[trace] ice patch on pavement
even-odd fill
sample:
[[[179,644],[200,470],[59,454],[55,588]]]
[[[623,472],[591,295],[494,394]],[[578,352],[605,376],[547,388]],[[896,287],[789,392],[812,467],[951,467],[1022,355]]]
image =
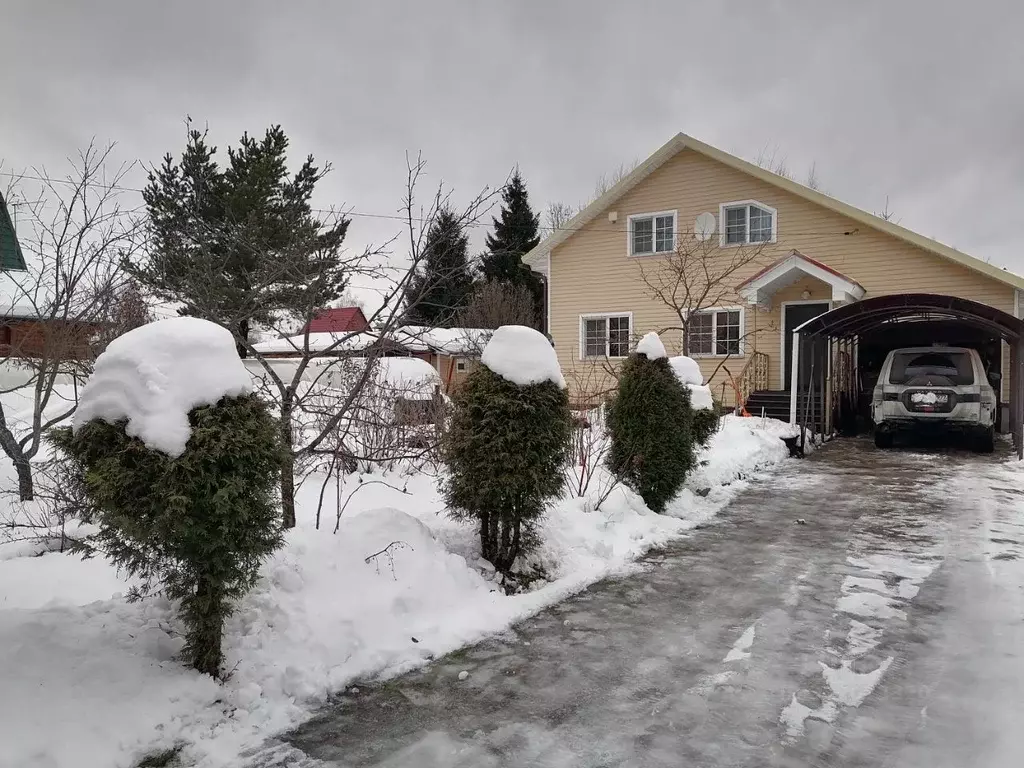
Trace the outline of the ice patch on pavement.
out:
[[[836,607],[838,611],[863,617],[883,619],[906,619],[906,612],[891,605],[888,597],[871,592],[855,592],[841,597],[837,602]]]
[[[852,669],[850,661],[842,660],[840,668],[832,668],[820,661],[822,673],[837,702],[845,706],[858,707],[875,688],[893,661],[893,656],[885,659],[877,669],[866,673],[857,673]]]
[[[846,639],[847,644],[846,655],[851,656],[860,656],[873,650],[878,644],[883,634],[882,630],[874,628],[855,619],[850,619],[850,627]]]
[[[748,659],[751,655],[750,650],[755,637],[755,625],[751,625],[744,632],[734,645],[724,659],[724,662],[730,662]]]

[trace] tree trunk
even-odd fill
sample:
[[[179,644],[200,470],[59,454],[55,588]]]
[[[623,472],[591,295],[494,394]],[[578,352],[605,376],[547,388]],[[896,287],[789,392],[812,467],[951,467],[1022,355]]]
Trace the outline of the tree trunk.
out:
[[[240,339],[249,339],[250,323],[248,319],[242,319],[238,325],[238,334]],[[235,343],[238,350],[239,357],[244,359],[248,357],[248,350],[241,340]]]
[[[286,396],[282,404],[280,428],[283,447],[280,470],[280,485],[283,516],[283,527],[287,529],[296,527],[296,518],[294,494],[294,463],[292,432],[292,406],[290,397]]]
[[[223,595],[219,584],[208,576],[201,574],[198,579],[194,610],[190,611],[194,625],[189,629],[188,646],[191,664],[197,671],[218,678],[223,660],[221,647],[224,615],[223,608]]]
[[[31,464],[29,459],[4,420],[0,427],[0,447],[13,463],[17,474],[20,500],[26,502],[34,499],[34,487]]]
[[[25,501],[33,500],[34,496],[34,486],[30,461],[26,459],[16,459],[14,462],[17,474],[20,500]]]
[[[490,522],[488,513],[485,512],[481,514],[480,525],[481,558],[490,561],[490,540],[489,536],[490,530]]]

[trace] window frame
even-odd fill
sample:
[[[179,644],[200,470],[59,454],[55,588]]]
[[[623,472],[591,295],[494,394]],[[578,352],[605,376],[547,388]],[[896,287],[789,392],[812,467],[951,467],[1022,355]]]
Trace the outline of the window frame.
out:
[[[745,357],[745,329],[746,325],[745,308],[740,305],[703,308],[692,313],[689,317],[695,315],[712,314],[711,335],[712,353],[691,353],[688,348],[683,351],[685,355],[695,359],[708,359],[741,358]],[[728,353],[720,354],[716,352],[718,323],[717,314],[723,312],[739,312],[739,328],[738,351],[734,353]]]
[[[778,212],[775,208],[757,200],[749,199],[721,203],[719,211],[719,238],[721,247],[737,247],[749,245],[760,245],[777,242]],[[772,223],[770,239],[761,241],[750,241],[750,209],[751,205],[757,207],[772,214]],[[745,239],[741,242],[731,243],[727,241],[727,210],[745,208]]]
[[[458,373],[464,373],[468,371],[468,359],[464,357],[457,357],[454,364],[455,366],[455,371]]]
[[[673,252],[678,244],[678,210],[667,210],[663,211],[632,214],[627,217],[626,235],[627,239],[627,255],[631,258],[662,256]],[[633,249],[633,229],[634,221],[641,219],[650,219],[652,224],[651,237],[652,251],[636,253]],[[669,250],[657,251],[657,230],[656,221],[658,217],[672,216],[672,241]]]
[[[614,360],[622,360],[628,357],[634,325],[633,320],[633,312],[627,311],[609,312],[588,313],[579,315],[578,337],[578,360],[583,361],[601,360],[605,359]],[[619,356],[613,356],[609,354],[610,340],[610,333],[607,324],[605,334],[605,354],[601,356],[587,356],[586,351],[586,321],[603,319],[607,320],[611,318],[626,318],[628,322],[627,347],[626,354]]]

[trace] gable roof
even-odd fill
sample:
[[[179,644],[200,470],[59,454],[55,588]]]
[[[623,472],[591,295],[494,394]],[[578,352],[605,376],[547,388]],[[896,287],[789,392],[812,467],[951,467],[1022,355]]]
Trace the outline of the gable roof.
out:
[[[688,149],[731,168],[844,216],[858,223],[889,235],[931,253],[1018,289],[1024,289],[1024,278],[855,207],[697,140],[683,133],[678,133],[630,173],[530,251],[523,255],[523,261],[536,271],[546,272],[546,260],[552,250],[566,241],[577,231],[595,219],[608,208],[683,150]]]
[[[341,308],[330,308],[316,314],[308,324],[308,332],[313,333],[337,333],[362,332],[369,329],[369,325],[360,307],[343,307]],[[303,334],[307,329],[303,328]]]
[[[4,197],[0,193],[0,270],[26,270],[27,266],[14,230],[13,224]]]
[[[789,253],[778,259],[738,285],[736,291],[751,303],[767,305],[772,294],[780,288],[790,285],[801,277],[810,275],[829,285],[832,290],[832,300],[841,302],[856,301],[864,298],[865,290],[858,282],[823,263],[806,255],[798,250],[793,249]]]

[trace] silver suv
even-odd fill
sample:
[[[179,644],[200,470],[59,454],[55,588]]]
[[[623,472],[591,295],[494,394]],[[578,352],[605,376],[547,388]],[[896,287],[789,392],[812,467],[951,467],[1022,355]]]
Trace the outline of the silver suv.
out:
[[[875,425],[875,445],[881,448],[890,448],[898,432],[960,432],[968,435],[976,451],[991,452],[994,446],[994,429],[997,411],[997,399],[977,350],[958,347],[933,346],[896,349],[889,353],[883,365],[873,393],[871,414]]]

